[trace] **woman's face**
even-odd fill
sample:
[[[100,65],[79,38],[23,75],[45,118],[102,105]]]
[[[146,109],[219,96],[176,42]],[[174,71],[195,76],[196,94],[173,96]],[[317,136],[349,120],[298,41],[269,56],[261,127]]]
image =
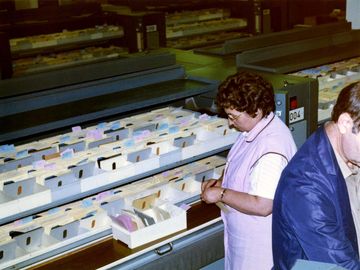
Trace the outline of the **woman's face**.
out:
[[[254,118],[249,115],[248,113],[244,112],[240,112],[234,109],[226,108],[225,111],[228,116],[229,126],[233,126],[234,127],[241,132],[249,132],[262,118],[262,112],[259,110]]]

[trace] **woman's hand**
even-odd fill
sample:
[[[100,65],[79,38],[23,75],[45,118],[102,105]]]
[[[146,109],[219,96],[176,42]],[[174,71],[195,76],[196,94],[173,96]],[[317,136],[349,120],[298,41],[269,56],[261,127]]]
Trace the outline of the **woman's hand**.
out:
[[[217,186],[221,186],[221,181],[216,179],[212,179],[204,181],[203,180],[201,187],[201,192],[203,193],[207,188]]]
[[[221,197],[221,193],[223,189],[223,188],[217,186],[213,186],[205,189],[203,193],[202,191],[202,200],[206,202],[207,203],[215,203],[220,201]]]
[[[202,182],[201,189],[202,193],[201,196],[202,200],[206,202],[207,203],[215,203],[219,201],[221,192],[222,191],[221,184],[221,180],[211,179],[210,180],[204,181]]]

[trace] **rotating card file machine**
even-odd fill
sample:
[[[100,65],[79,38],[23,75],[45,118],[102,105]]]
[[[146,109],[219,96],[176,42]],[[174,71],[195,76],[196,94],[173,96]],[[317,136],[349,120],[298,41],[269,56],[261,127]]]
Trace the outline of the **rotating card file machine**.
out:
[[[318,97],[318,84],[317,80],[307,78],[303,78],[287,75],[262,72],[256,71],[269,81],[273,86],[275,93],[276,114],[289,126],[298,149],[303,144],[308,136],[317,129]]]

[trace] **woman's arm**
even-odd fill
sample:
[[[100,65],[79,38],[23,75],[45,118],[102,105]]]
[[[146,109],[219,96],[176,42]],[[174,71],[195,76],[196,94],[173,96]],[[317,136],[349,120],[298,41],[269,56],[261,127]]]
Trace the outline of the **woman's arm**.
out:
[[[202,197],[203,200],[208,203],[215,203],[220,201],[245,214],[261,216],[267,216],[272,213],[273,199],[276,188],[283,168],[287,165],[287,161],[283,156],[276,153],[268,153],[259,159],[249,177],[250,187],[247,193],[238,191],[231,189],[226,189],[215,186],[207,186],[208,188],[204,190]],[[232,178],[236,176],[228,176]]]
[[[273,200],[264,198],[233,190],[213,186],[215,187],[210,187],[205,190],[202,195],[202,199],[207,203],[211,203],[222,202],[239,211],[246,214],[252,215],[263,216],[267,216],[271,214],[272,210]]]

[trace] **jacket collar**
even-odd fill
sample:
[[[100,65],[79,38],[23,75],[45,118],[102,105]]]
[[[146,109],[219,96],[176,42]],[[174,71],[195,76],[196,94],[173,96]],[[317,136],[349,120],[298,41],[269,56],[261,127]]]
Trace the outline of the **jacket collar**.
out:
[[[315,140],[317,152],[318,152],[325,169],[327,173],[332,175],[336,175],[338,171],[341,171],[336,158],[335,153],[333,149],[329,139],[326,133],[324,125],[318,129],[318,131],[315,135]]]
[[[245,135],[245,141],[247,142],[251,142],[256,139],[256,138],[270,123],[274,118],[275,116],[273,112],[269,112],[271,113],[267,116],[263,118]]]

